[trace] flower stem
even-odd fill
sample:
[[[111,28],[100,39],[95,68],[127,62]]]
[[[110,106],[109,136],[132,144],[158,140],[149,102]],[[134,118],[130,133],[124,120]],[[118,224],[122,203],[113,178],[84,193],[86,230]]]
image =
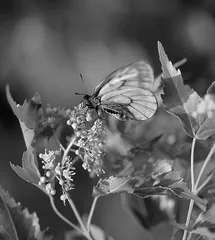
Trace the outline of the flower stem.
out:
[[[55,205],[54,200],[52,196],[49,196],[50,202],[53,209],[56,214],[65,222],[73,228],[82,234],[85,235],[83,231],[82,230],[72,223],[60,213],[57,209]]]
[[[191,188],[193,193],[196,194],[209,182],[211,176],[209,176],[203,184],[198,188],[199,183],[203,174],[205,169],[206,169],[207,165],[211,159],[212,156],[215,150],[215,142],[211,149],[203,164],[196,181],[195,183],[194,174],[194,151],[196,139],[194,138],[192,143],[191,154]],[[186,223],[185,227],[188,229],[191,218],[193,208],[194,204],[194,200],[191,200],[190,203],[186,221]],[[185,229],[182,240],[186,240],[188,231],[186,230]],[[188,238],[189,240],[191,237],[191,233]]]
[[[194,200],[190,200],[190,202],[188,212],[185,226],[186,228],[190,226],[189,225],[191,217],[194,204]],[[188,233],[187,230],[185,230],[183,236],[182,240],[186,240],[187,234]]]
[[[215,142],[211,149],[206,159],[205,160],[204,165],[203,163],[202,167],[200,171],[194,187],[194,192],[197,190],[199,183],[206,167],[209,162],[210,161],[213,154],[215,150]]]
[[[195,138],[193,138],[191,150],[191,191],[193,192],[195,182],[194,169],[194,154],[195,144],[197,139]]]
[[[79,228],[75,226],[75,229],[80,231],[82,235],[83,235],[89,240],[93,240],[89,233],[84,225],[79,213],[78,212],[75,205],[73,201],[70,197],[68,193],[66,193],[68,202],[69,202],[70,206],[72,209],[72,210],[76,217],[81,228],[80,230]],[[70,142],[66,149],[64,151],[63,158],[62,156],[62,161],[65,161],[66,158],[69,153],[71,148],[73,145],[75,141],[76,137],[74,136],[72,140]],[[61,215],[60,213],[59,217]],[[76,161],[78,160],[77,158]]]
[[[94,199],[92,204],[91,207],[89,215],[87,222],[87,229],[89,233],[90,227],[90,226],[92,218],[95,208],[98,198],[98,197],[97,195]]]
[[[78,212],[74,203],[68,194],[67,193],[67,198],[70,205],[79,223],[82,230],[82,231],[87,232],[87,230],[85,226],[84,225],[79,213]]]
[[[194,169],[194,154],[195,144],[197,139],[195,138],[193,138],[191,150],[191,168],[190,166],[191,170],[191,191],[193,192],[195,182]],[[194,204],[194,200],[190,200],[190,201],[187,217],[185,227],[188,228],[189,226],[190,221],[192,214],[192,212]],[[182,240],[186,240],[188,231],[186,230],[185,229]]]
[[[210,174],[202,184],[196,189],[195,194],[197,195],[208,183],[212,178],[214,175],[215,174]]]
[[[73,138],[70,142],[66,149],[64,151],[63,158],[62,156],[62,161],[64,161],[64,160],[67,156],[69,154],[70,150],[74,143],[76,138],[74,136]]]

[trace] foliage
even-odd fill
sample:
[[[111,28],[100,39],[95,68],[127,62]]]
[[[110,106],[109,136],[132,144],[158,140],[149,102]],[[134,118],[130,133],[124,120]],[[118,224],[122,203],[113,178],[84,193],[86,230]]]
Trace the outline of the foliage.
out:
[[[162,102],[156,113],[157,103],[154,98],[160,94],[152,93],[153,78],[150,70],[150,78],[141,66],[145,66],[144,62],[133,64],[119,70],[110,75],[96,90],[92,96],[85,96],[83,101],[73,109],[49,106],[43,104],[38,93],[21,105],[15,103],[7,85],[6,90],[8,102],[19,121],[24,138],[26,149],[22,158],[22,167],[11,164],[12,169],[23,179],[41,189],[49,198],[54,211],[75,230],[66,234],[66,239],[112,239],[99,227],[91,224],[93,213],[98,199],[109,194],[121,194],[123,206],[139,223],[142,227],[151,230],[164,221],[168,223],[174,223],[175,228],[184,230],[182,240],[184,240],[202,236],[209,240],[214,238],[215,167],[214,162],[215,145],[214,141],[215,125],[215,82],[210,86],[203,99],[192,89],[188,85],[184,85],[181,73],[169,60],[162,45],[158,42],[158,50],[163,72],[161,77],[163,84]],[[74,188],[73,176],[75,172],[75,164],[81,159],[83,168],[89,171],[89,176],[98,180],[92,191],[94,199],[87,219],[83,221],[74,205],[70,193]],[[77,219],[79,224],[76,226],[63,216],[56,208],[54,201],[57,191],[60,191],[60,199],[65,203],[69,204]],[[8,232],[17,239],[13,223],[9,223],[13,217],[8,220],[4,217],[1,223],[0,235]],[[11,198],[1,189],[1,197],[3,204],[7,209],[3,211],[3,216],[12,208],[19,209],[17,204],[11,204]],[[182,202],[190,203],[186,223],[177,222],[180,218]],[[155,114],[152,119],[145,121],[135,121],[138,110],[145,111],[138,114],[148,116]],[[67,138],[62,140],[61,129],[70,127]],[[37,239],[44,234],[37,230],[32,230],[35,238],[30,237],[26,239]],[[36,217],[28,214],[29,224],[33,225]],[[153,206],[157,211],[157,216],[155,217],[152,210],[146,206]],[[172,239],[177,239],[177,235],[180,231],[173,231]],[[163,118],[166,125],[162,126],[159,119]],[[194,150],[199,150],[201,154],[194,156]],[[141,104],[141,108],[131,110],[139,104]],[[130,119],[122,123],[118,119]],[[116,103],[110,100],[113,94]],[[24,220],[19,223],[25,227]],[[142,87],[139,81],[143,81]],[[153,107],[153,111],[147,110]],[[41,143],[45,143],[41,149],[41,147]],[[114,91],[121,94],[116,95]],[[125,90],[127,95],[123,95]],[[105,101],[101,99],[105,97]]]
[[[53,237],[47,235],[45,231],[41,231],[40,229],[39,220],[36,214],[37,213],[34,213],[30,214],[27,208],[23,209],[20,203],[18,203],[10,196],[8,192],[5,192],[0,186],[0,210],[1,208],[0,215],[1,222],[0,233],[0,239],[11,240],[19,240],[23,239],[30,240],[51,240],[52,238]]]

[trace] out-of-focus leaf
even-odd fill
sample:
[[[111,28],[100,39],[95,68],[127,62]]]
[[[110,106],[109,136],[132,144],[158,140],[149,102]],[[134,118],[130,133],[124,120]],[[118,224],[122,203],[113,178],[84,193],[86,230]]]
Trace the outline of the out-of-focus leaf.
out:
[[[36,146],[36,138],[40,143],[42,140],[46,140],[50,138],[58,127],[62,123],[69,119],[69,113],[71,113],[70,109],[59,107],[52,107],[48,105],[43,106],[41,100],[40,96],[37,92],[33,98],[24,101],[23,105],[16,104],[12,97],[10,93],[9,87],[7,84],[6,89],[6,93],[8,101],[14,113],[18,117],[19,121],[24,138],[25,143],[27,150],[30,145]]]
[[[176,226],[178,231],[180,229],[182,230],[186,230],[190,232],[193,235],[191,239],[204,239],[199,236],[204,236],[209,240],[214,240],[215,238],[215,205],[213,205],[210,209],[205,212],[200,213],[194,224],[190,225],[191,226],[186,227],[182,224],[174,223]],[[176,238],[177,233],[172,239],[172,240],[176,240]]]
[[[207,165],[205,169],[203,174],[202,175],[200,182],[199,181],[199,186],[205,181],[208,176],[212,174],[213,175],[215,171],[215,166],[213,161],[210,161]],[[203,164],[204,164],[204,161],[202,161],[200,162],[196,164],[195,164],[194,168],[195,182],[197,178],[201,169]],[[211,179],[212,181],[212,178]]]
[[[159,55],[163,71],[162,78],[164,85],[164,93],[162,96],[163,101],[166,107],[166,109],[169,113],[173,114],[180,119],[183,125],[184,130],[190,137],[200,139],[205,139],[215,133],[215,113],[212,118],[208,118],[207,114],[198,115],[195,119],[193,116],[193,113],[196,112],[198,104],[202,101],[201,97],[192,89],[188,85],[184,85],[182,77],[180,70],[176,70],[173,66],[171,62],[168,58],[160,42],[158,42],[158,47]],[[211,86],[210,89],[214,89]]]
[[[213,99],[215,99],[215,80],[210,86],[207,91],[207,94],[212,94]]]
[[[205,206],[205,201],[192,193],[191,193],[186,184],[181,176],[179,171],[175,171],[172,167],[172,161],[164,159],[162,160],[158,160],[154,163],[152,159],[145,164],[140,168],[134,170],[132,166],[124,171],[124,177],[121,172],[121,177],[111,177],[104,179],[100,179],[97,184],[94,188],[93,195],[96,196],[107,195],[105,194],[125,192],[134,194],[142,198],[146,198],[155,195],[163,195],[174,194],[180,197],[194,200]]]
[[[91,224],[90,226],[90,230],[91,236],[92,236],[94,240],[113,240],[113,238],[107,235],[106,234],[101,228],[95,225]],[[71,231],[70,231],[66,233],[65,234],[65,240],[86,240],[87,238],[75,230]]]
[[[167,222],[171,219],[173,218],[175,209],[175,204],[174,200],[172,196],[156,196],[156,198],[151,197],[143,199],[136,196],[132,194],[121,194],[122,208],[127,212],[145,229],[150,229],[156,226],[160,223],[163,222]],[[171,201],[171,204],[169,204],[169,201]]]
[[[93,192],[93,196],[100,196],[112,193],[116,193],[125,192],[132,193],[133,191],[132,186],[130,181],[131,181],[130,177],[116,178],[118,177],[111,177],[104,179],[100,179],[97,184],[94,188]]]
[[[215,205],[213,205],[210,209],[205,212],[200,214],[192,228],[192,230],[191,232],[197,233],[204,236],[208,237],[208,239],[215,239]]]
[[[46,236],[45,232],[42,232],[40,229],[39,220],[36,214],[37,213],[34,213],[30,214],[27,208],[23,209],[20,203],[16,203],[14,199],[6,192],[3,190],[1,186],[0,187],[0,239],[9,240],[50,240],[53,238],[49,236]]]
[[[186,198],[188,199],[192,199],[204,205],[205,205],[205,201],[195,195],[191,193],[186,184],[183,180],[179,171],[175,171],[172,166],[172,161],[164,159],[162,160],[157,160],[156,162],[152,162],[152,166],[153,166],[151,174],[151,177],[147,179],[146,178],[144,183],[143,181],[143,177],[141,180],[140,175],[141,177],[140,173],[136,172],[132,173],[133,178],[137,180],[135,184],[134,191],[133,193],[140,197],[144,197],[143,198],[154,195],[163,195],[174,194],[180,197]]]
[[[28,148],[34,140],[35,134],[37,134],[41,131],[43,120],[44,122],[43,116],[42,103],[40,98],[40,94],[36,93],[33,98],[24,101],[23,105],[16,104],[16,103],[13,99],[10,93],[9,87],[7,84],[6,89],[6,95],[9,103],[14,113],[17,117],[19,120],[26,146],[26,148]]]
[[[23,154],[22,159],[22,167],[18,166],[16,166],[11,163],[10,164],[12,168],[20,177],[26,181],[31,183],[35,185],[38,185],[41,176],[39,171],[38,168],[37,158],[36,154],[35,149],[30,146]]]

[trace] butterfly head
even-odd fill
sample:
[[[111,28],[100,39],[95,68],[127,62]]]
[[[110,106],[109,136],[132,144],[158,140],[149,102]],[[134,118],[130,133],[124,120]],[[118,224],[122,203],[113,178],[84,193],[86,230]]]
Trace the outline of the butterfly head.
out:
[[[97,109],[97,108],[100,104],[100,99],[97,97],[96,97],[89,95],[85,95],[84,98],[85,105],[90,108],[92,108]]]

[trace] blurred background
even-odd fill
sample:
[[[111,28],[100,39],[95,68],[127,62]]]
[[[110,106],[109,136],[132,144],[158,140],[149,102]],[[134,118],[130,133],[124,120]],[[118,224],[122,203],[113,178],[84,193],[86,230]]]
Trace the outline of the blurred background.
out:
[[[11,93],[16,102],[22,104],[24,100],[32,97],[37,90],[45,102],[58,106],[64,106],[72,108],[79,103],[82,98],[74,93],[91,93],[94,87],[107,75],[114,70],[129,63],[139,60],[144,59],[150,62],[157,76],[161,71],[157,50],[157,40],[162,43],[170,59],[175,62],[187,57],[187,63],[181,68],[185,81],[201,94],[204,94],[209,85],[215,78],[215,0],[209,0],[117,0],[87,0],[83,1],[65,0],[1,0],[0,5],[0,160],[0,184],[19,202],[29,208],[30,212],[36,211],[40,219],[42,229],[49,227],[53,233],[61,239],[64,231],[70,228],[60,220],[51,209],[48,198],[40,191],[17,176],[9,166],[9,162],[20,165],[22,153],[25,149],[23,138],[18,122],[7,102],[5,94],[5,85],[10,83]],[[93,221],[103,229],[116,240],[143,239],[149,239],[147,235],[122,209],[118,196],[114,195],[99,200]],[[88,174],[80,167],[75,179],[76,188],[71,194],[81,214],[89,212],[93,182],[89,180]],[[74,217],[68,209],[59,204],[59,209],[70,219],[75,221]],[[85,85],[84,87],[79,74],[83,75]],[[167,235],[162,237],[167,240]]]

